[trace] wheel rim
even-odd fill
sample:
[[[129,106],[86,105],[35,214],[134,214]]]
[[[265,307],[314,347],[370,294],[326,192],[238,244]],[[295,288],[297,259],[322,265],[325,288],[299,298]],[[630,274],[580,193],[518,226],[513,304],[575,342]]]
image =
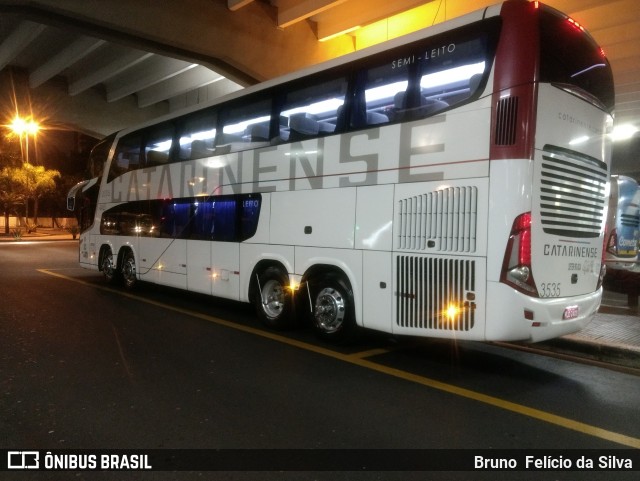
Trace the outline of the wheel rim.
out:
[[[338,331],[343,324],[346,312],[346,306],[344,296],[338,290],[329,287],[322,290],[317,296],[314,311],[314,316],[317,327],[324,333],[332,333]]]
[[[125,261],[123,265],[122,272],[124,281],[127,286],[133,285],[136,280],[136,268],[135,261],[132,257],[128,257]]]
[[[109,280],[114,278],[115,272],[115,268],[113,262],[113,256],[111,252],[104,255],[102,264],[102,268],[104,276]]]
[[[261,292],[262,298],[262,308],[266,316],[273,319],[281,315],[284,309],[285,303],[285,293],[282,284],[276,280],[273,279],[266,282],[263,287]]]

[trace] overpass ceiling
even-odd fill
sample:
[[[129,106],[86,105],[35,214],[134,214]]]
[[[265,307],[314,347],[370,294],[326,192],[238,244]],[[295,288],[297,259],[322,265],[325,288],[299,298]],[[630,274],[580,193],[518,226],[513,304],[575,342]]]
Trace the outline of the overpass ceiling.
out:
[[[225,94],[257,81],[265,80],[367,46],[366,30],[376,24],[385,37],[393,36],[391,19],[404,12],[427,19],[422,24],[432,24],[496,2],[489,0],[393,0],[182,0],[178,2],[149,2],[138,0],[82,1],[66,0],[0,1],[0,70],[14,85],[27,85],[32,104],[41,97],[56,104],[49,115],[53,122],[67,124],[100,135],[176,109]],[[548,0],[548,4],[569,14],[588,28],[605,50],[613,67],[616,85],[617,123],[632,123],[640,128],[640,11],[635,0]]]

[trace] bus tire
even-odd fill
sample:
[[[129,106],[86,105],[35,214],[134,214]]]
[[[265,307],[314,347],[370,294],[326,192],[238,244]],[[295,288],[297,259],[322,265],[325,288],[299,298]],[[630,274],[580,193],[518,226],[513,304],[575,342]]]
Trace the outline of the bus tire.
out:
[[[256,274],[256,291],[254,297],[254,304],[258,318],[267,327],[272,329],[281,330],[292,327],[293,323],[293,296],[292,292],[289,288],[289,280],[287,275],[280,269],[274,266],[271,266],[261,272]]]
[[[122,263],[121,272],[122,279],[124,284],[125,288],[131,290],[136,286],[137,282],[137,272],[135,258],[134,253],[129,249],[127,249],[124,254]]]
[[[119,279],[119,275],[116,262],[114,258],[113,253],[110,247],[105,247],[101,255],[100,262],[100,270],[102,271],[104,279],[107,284],[115,284]]]
[[[355,321],[353,293],[349,285],[341,276],[333,275],[328,275],[312,285],[312,304],[311,318],[312,326],[317,336],[326,341],[338,344],[351,340],[355,332]]]

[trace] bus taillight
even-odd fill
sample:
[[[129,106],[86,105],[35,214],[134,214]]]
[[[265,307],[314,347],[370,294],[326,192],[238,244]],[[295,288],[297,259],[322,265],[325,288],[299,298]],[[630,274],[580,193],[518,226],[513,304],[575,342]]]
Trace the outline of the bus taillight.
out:
[[[618,255],[618,249],[617,232],[616,228],[613,228],[610,235],[608,236],[608,240],[609,241],[605,240],[606,248],[606,252],[607,252],[616,256]],[[605,239],[607,239],[607,235],[605,233]],[[604,252],[603,255],[604,257]]]
[[[605,261],[606,257],[606,253],[610,250],[608,244],[611,244],[611,240],[613,239],[615,252],[617,256],[617,233],[615,227],[613,230],[610,237],[608,235],[608,230],[605,226],[604,238],[603,241],[601,261],[601,266],[597,286],[598,290],[603,284],[605,275],[607,270]]]
[[[531,263],[531,212],[520,214],[514,221],[506,249],[501,276],[501,281],[528,295],[538,296],[538,294],[532,274]]]

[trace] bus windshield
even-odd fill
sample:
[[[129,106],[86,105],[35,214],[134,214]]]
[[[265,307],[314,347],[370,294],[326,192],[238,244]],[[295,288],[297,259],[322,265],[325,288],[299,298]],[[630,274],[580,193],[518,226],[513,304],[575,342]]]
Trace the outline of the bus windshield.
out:
[[[540,81],[553,84],[569,92],[582,97],[610,113],[613,111],[615,100],[613,78],[611,68],[602,50],[594,41],[589,34],[584,31],[581,26],[568,17],[550,8],[546,8],[540,12],[540,46],[541,50],[540,71]]]

